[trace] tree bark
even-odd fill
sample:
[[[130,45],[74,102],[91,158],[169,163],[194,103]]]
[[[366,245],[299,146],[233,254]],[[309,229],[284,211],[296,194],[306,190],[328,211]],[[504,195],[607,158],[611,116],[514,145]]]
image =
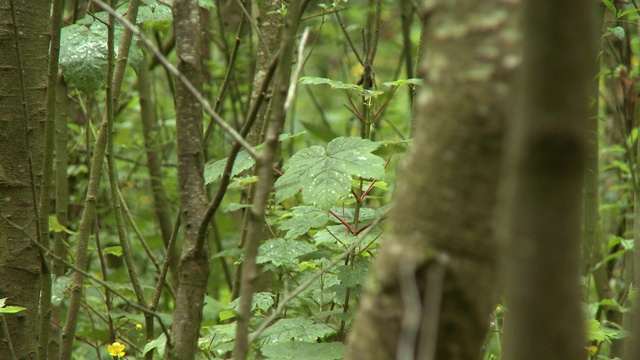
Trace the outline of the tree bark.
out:
[[[179,360],[194,360],[197,349],[206,285],[209,274],[209,254],[207,241],[200,249],[196,247],[198,227],[206,210],[206,195],[204,186],[203,169],[204,165],[202,111],[201,105],[182,82],[177,82],[175,99],[178,157],[178,174],[180,205],[184,236],[179,268],[178,284],[171,336],[171,343],[164,358]],[[202,88],[201,61],[201,33],[198,0],[178,0],[173,3],[174,30],[176,35],[178,69],[200,93]]]
[[[138,71],[138,77],[137,88],[139,93],[140,103],[140,113],[143,131],[144,142],[147,158],[149,176],[152,194],[154,199],[154,210],[158,223],[165,248],[169,257],[172,279],[171,284],[175,288],[177,284],[178,263],[179,258],[175,247],[168,248],[175,218],[163,183],[162,154],[159,143],[160,136],[156,116],[156,111],[153,105],[149,75],[149,69],[145,50],[144,57],[145,61],[142,62]]]
[[[253,91],[251,97],[253,103],[258,96],[258,92],[271,61],[280,46],[281,37],[280,32],[282,21],[282,17],[277,11],[284,2],[281,0],[265,0],[260,3],[259,10],[258,24],[259,34],[256,59],[255,75],[253,81]],[[258,113],[256,123],[250,131],[247,137],[247,141],[254,146],[259,144],[264,136],[266,129],[265,117],[270,102],[263,102]]]
[[[25,307],[25,311],[15,314],[5,314],[10,340],[0,335],[0,359],[11,359],[7,340],[11,341],[17,359],[35,359],[37,350],[37,321],[40,287],[41,261],[39,249],[31,242],[37,238],[37,213],[36,192],[39,187],[41,174],[43,136],[46,112],[47,65],[49,44],[49,32],[50,2],[41,0],[31,1],[16,0],[12,2],[1,0],[0,5],[0,65],[0,143],[2,147],[0,154],[0,254],[0,298],[7,298],[7,304]]]
[[[596,55],[594,39],[595,19],[593,5],[577,0],[559,2],[550,0],[526,0],[523,9],[523,37],[524,51],[519,112],[509,134],[507,163],[503,197],[504,215],[500,221],[505,231],[508,288],[504,348],[504,359],[576,360],[585,358],[585,341],[579,278],[579,256],[583,175],[585,171],[587,140],[588,98],[593,78],[593,64]]]
[[[382,245],[357,313],[348,348],[347,359],[478,359],[489,323],[489,317],[496,304],[499,286],[497,269],[498,255],[492,220],[497,198],[498,175],[502,161],[501,154],[504,124],[507,114],[510,78],[519,60],[516,52],[517,38],[513,21],[516,1],[457,1],[444,0],[427,2],[422,16],[429,19],[425,31],[425,43],[428,49],[418,72],[424,75],[425,83],[417,97],[415,120],[415,138],[406,163],[399,176],[389,234]]]
[[[274,181],[272,166],[278,152],[278,138],[282,131],[285,122],[287,111],[285,107],[291,76],[291,60],[293,56],[295,37],[299,24],[301,11],[300,0],[294,0],[289,3],[288,10],[282,35],[278,66],[275,76],[275,90],[271,105],[273,109],[269,118],[264,150],[257,161],[258,167],[256,172],[259,180],[253,195],[251,208],[247,211],[248,223],[247,235],[243,249],[244,256],[240,278],[240,297],[236,325],[236,336],[233,355],[235,360],[244,360],[248,358],[251,344],[248,337],[252,311],[251,306],[257,283],[260,276],[260,268],[256,263],[260,243],[264,238],[264,214],[267,207],[269,195],[272,190]],[[266,77],[266,73],[261,76],[263,82]]]

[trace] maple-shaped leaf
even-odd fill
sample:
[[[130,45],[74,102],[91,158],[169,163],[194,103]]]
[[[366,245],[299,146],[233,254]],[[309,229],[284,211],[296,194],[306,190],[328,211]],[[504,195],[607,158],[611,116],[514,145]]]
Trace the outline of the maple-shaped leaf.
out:
[[[287,234],[283,237],[287,240],[296,238],[308,232],[310,229],[323,227],[329,219],[329,213],[325,210],[312,206],[299,206],[291,209],[289,216],[282,221],[279,226],[280,230],[287,230]]]
[[[295,360],[303,359],[306,360],[335,360],[344,358],[345,349],[345,345],[338,342],[320,343],[291,341],[286,341],[267,344],[261,348],[261,353],[269,359],[288,360],[288,359]]]
[[[331,141],[326,148],[319,146],[312,146],[295,153],[283,167],[285,173],[275,182],[276,201],[280,202],[294,195],[301,190],[304,201],[323,209],[329,209],[349,194],[351,187],[351,180],[353,176],[371,179],[381,179],[385,177],[384,160],[370,152],[378,148],[379,144],[366,139],[354,137],[340,137]]]
[[[281,319],[265,330],[258,338],[258,344],[263,346],[269,344],[280,343],[288,341],[292,341],[316,343],[318,339],[323,339],[337,332],[337,330],[324,323],[315,323],[312,319],[296,318],[291,318]]]
[[[315,250],[314,246],[303,241],[287,240],[277,238],[273,239],[269,239],[260,245],[258,255],[256,259],[256,263],[260,264],[269,262],[276,266],[283,266],[292,267],[297,266],[299,261],[298,258]]]

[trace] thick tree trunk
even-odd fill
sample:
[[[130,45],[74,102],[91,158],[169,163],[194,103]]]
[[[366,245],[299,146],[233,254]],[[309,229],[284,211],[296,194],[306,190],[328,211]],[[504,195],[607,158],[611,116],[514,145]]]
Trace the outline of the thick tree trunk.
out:
[[[497,246],[492,225],[500,166],[504,122],[507,116],[510,77],[519,59],[514,50],[518,42],[513,21],[516,1],[459,1],[443,0],[429,2],[422,17],[428,17],[425,43],[428,48],[419,71],[425,78],[425,83],[417,97],[415,139],[406,164],[399,176],[390,232],[382,246],[360,306],[350,338],[347,359],[478,359],[489,323],[489,317],[496,304],[499,285],[497,270]]]
[[[200,223],[206,210],[206,198],[203,174],[203,130],[201,105],[189,91],[182,82],[177,82],[175,99],[178,153],[178,173],[181,214],[184,233],[183,246],[179,266],[178,287],[171,336],[172,343],[165,357],[174,360],[191,360],[195,358],[204,302],[205,291],[209,273],[209,258],[208,245],[206,240],[201,248],[197,248],[197,234]],[[174,27],[176,36],[178,63],[178,68],[197,90],[201,92],[201,32],[199,18],[198,0],[176,0],[173,4]]]
[[[579,277],[579,247],[580,237],[583,175],[585,170],[587,141],[588,100],[594,68],[593,63],[597,56],[594,45],[595,3],[573,0],[559,2],[551,0],[526,0],[523,11],[523,38],[524,50],[519,113],[509,135],[508,150],[509,156],[506,171],[502,224],[508,244],[506,259],[508,264],[507,319],[505,327],[505,359],[577,360],[586,358]]]
[[[39,298],[41,265],[39,251],[30,238],[37,239],[35,195],[36,185],[40,183],[44,124],[46,109],[47,58],[48,60],[50,2],[41,0],[33,1],[18,0],[14,1],[0,0],[0,88],[0,211],[0,298],[7,298],[7,304],[25,307],[23,312],[5,315],[11,343],[17,359],[36,359],[37,336],[36,329]],[[11,359],[7,339],[0,334],[0,359]],[[15,13],[15,24],[12,18],[12,9]]]

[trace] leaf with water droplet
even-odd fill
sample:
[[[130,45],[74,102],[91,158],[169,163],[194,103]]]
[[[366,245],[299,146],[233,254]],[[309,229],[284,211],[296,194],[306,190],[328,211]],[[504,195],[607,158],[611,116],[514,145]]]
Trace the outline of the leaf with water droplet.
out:
[[[319,146],[313,146],[302,150],[293,155],[283,167],[285,174],[276,181],[276,201],[280,202],[294,195],[301,190],[303,199],[306,203],[313,204],[322,209],[328,209],[350,193],[351,185],[352,176],[374,179],[381,179],[385,177],[384,160],[371,153],[381,145],[379,143],[357,137],[340,137],[331,141],[326,148]]]

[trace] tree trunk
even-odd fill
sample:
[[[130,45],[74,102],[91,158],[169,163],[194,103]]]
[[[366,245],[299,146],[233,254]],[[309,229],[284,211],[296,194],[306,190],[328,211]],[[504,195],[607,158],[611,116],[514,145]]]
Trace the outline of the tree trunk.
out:
[[[209,274],[209,254],[207,241],[199,249],[196,245],[198,229],[206,209],[206,198],[203,174],[203,133],[201,105],[180,80],[176,84],[176,94],[175,98],[178,156],[178,173],[180,204],[184,236],[179,268],[178,284],[171,336],[172,343],[165,357],[174,360],[194,360],[197,349],[206,286]],[[174,27],[176,36],[178,68],[181,72],[200,93],[202,88],[201,71],[201,34],[198,0],[177,0],[173,4]]]
[[[41,260],[39,250],[31,241],[37,237],[35,192],[39,187],[41,170],[44,122],[46,113],[47,58],[48,60],[50,2],[41,0],[33,1],[12,1],[0,0],[0,7],[0,66],[0,142],[2,148],[0,158],[0,298],[7,298],[7,305],[23,306],[27,309],[21,313],[4,315],[7,322],[10,339],[0,335],[0,359],[11,359],[8,343],[9,339],[18,360],[36,358],[37,344],[36,329],[40,288]],[[15,22],[11,12],[15,12]]]
[[[282,25],[282,16],[277,11],[283,4],[283,0],[265,0],[260,2],[258,22],[259,35],[257,49],[255,75],[253,81],[253,91],[251,97],[253,103],[258,96],[258,92],[271,61],[276,54],[279,47],[281,39],[280,34],[280,29]],[[247,137],[247,141],[254,146],[259,144],[264,136],[266,130],[265,117],[269,103],[265,101],[260,108],[256,122],[250,131]]]
[[[507,116],[510,77],[519,59],[514,50],[517,44],[513,21],[516,1],[457,1],[444,0],[429,2],[424,10],[423,19],[427,18],[425,43],[428,48],[419,71],[425,78],[425,84],[417,96],[415,139],[406,164],[399,176],[390,232],[381,248],[359,308],[350,338],[347,359],[478,359],[489,323],[490,315],[496,304],[499,286],[497,270],[497,246],[492,225],[500,166],[504,122]]]
[[[155,110],[151,94],[151,88],[147,58],[145,50],[143,60],[138,71],[138,80],[137,85],[140,101],[140,113],[143,130],[143,136],[147,159],[149,176],[152,194],[154,199],[154,210],[160,230],[161,236],[169,258],[170,269],[172,278],[171,285],[175,288],[177,284],[178,262],[179,260],[175,246],[169,247],[169,244],[175,219],[163,181],[164,176],[162,166],[162,153],[160,147],[160,134],[158,127]]]
[[[588,100],[596,56],[594,40],[595,16],[591,4],[576,0],[558,2],[551,0],[524,0],[523,19],[524,57],[522,73],[520,110],[509,135],[504,197],[504,216],[501,220],[508,243],[506,274],[508,281],[504,355],[506,359],[578,360],[586,358],[579,280],[579,250],[583,176],[586,164]]]

